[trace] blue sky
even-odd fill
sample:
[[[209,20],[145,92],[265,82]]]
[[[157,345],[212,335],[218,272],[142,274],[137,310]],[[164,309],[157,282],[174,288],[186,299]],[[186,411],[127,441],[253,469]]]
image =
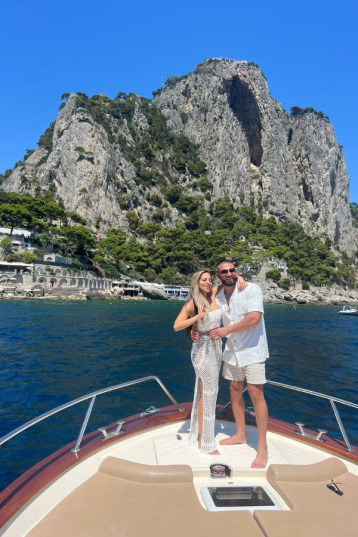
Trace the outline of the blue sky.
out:
[[[338,142],[343,145],[350,179],[350,200],[358,202],[358,159],[357,142],[358,120],[358,53],[357,36],[358,8],[353,0],[337,2],[316,0],[295,2],[258,0],[254,2],[229,0],[225,3],[199,0],[137,2],[78,0],[67,2],[36,0],[2,0],[0,9],[1,25],[0,67],[1,71],[0,98],[0,173],[12,167],[16,161],[22,159],[26,150],[36,148],[40,136],[57,115],[61,93],[80,91],[90,95],[103,92],[113,99],[119,91],[134,92],[149,98],[170,74],[179,75],[192,71],[206,57],[226,57],[251,61],[258,64],[267,78],[271,94],[289,111],[291,106],[312,107],[325,113],[333,124]]]

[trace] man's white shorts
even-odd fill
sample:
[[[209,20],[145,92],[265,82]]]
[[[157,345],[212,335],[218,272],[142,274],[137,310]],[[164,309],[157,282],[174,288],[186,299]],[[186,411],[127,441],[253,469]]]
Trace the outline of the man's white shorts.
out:
[[[262,362],[251,364],[241,367],[237,365],[232,365],[224,362],[222,374],[225,379],[230,380],[238,381],[242,381],[246,378],[247,384],[252,384],[261,385],[266,383],[265,368],[265,362]]]

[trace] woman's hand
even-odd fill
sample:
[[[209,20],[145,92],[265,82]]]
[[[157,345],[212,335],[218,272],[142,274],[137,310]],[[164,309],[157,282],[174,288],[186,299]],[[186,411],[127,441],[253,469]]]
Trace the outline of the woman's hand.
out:
[[[204,306],[202,306],[201,311],[196,315],[198,315],[198,319],[203,319],[205,317],[206,313],[206,307]]]
[[[241,276],[237,276],[237,286],[238,290],[242,291],[243,290],[248,286],[248,284]]]

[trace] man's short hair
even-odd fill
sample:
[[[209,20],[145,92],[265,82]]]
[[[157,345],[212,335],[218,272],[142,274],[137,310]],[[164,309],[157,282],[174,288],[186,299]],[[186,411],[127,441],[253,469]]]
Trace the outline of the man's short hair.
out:
[[[219,261],[216,266],[216,270],[218,270],[218,267],[222,264],[229,263],[235,265],[233,261],[227,259],[223,259]]]

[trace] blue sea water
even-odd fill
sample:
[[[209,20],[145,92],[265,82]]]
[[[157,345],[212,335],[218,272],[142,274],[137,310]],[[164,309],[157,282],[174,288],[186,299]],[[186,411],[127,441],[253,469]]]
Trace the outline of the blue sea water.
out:
[[[158,375],[179,402],[190,401],[193,393],[194,375],[190,360],[191,343],[182,332],[174,333],[172,329],[173,322],[183,303],[150,301],[84,302],[54,301],[4,301],[0,302],[0,436],[44,412],[91,391],[148,375]],[[337,306],[315,306],[265,305],[265,319],[271,358],[267,362],[267,378],[279,382],[296,385],[358,403],[357,384],[358,362],[358,318],[339,315]],[[84,403],[37,425],[0,448],[0,489],[44,456],[77,437],[87,405]],[[301,421],[310,427],[327,429],[330,436],[341,438],[329,401],[318,401],[309,396],[267,386],[265,390],[271,416],[292,422]],[[98,399],[87,431],[92,430],[133,413],[141,412],[151,405],[159,406],[170,403],[154,382],[134,386]],[[358,446],[358,412],[339,405],[339,410],[351,442]],[[229,400],[228,382],[221,378],[218,402],[225,403]]]

